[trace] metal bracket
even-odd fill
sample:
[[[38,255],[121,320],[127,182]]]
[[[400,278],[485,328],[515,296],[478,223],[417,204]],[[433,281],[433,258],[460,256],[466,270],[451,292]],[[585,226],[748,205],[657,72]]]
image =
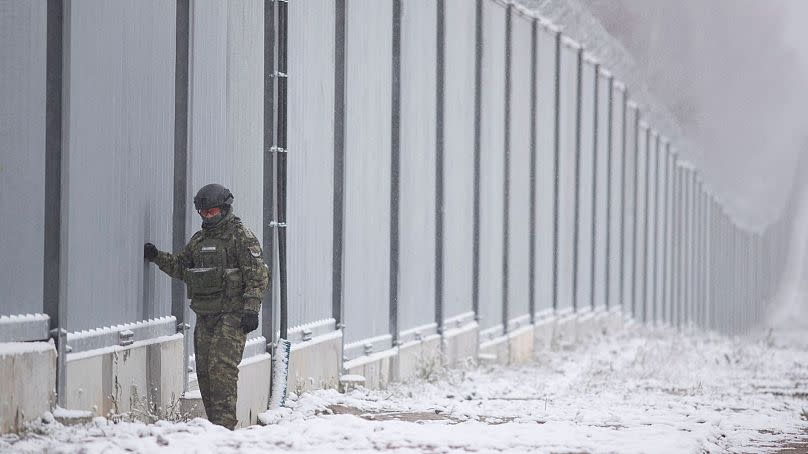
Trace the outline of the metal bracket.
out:
[[[286,153],[289,151],[286,149],[281,147],[275,146],[271,146],[273,147],[270,147],[269,151],[275,153]]]
[[[126,346],[130,345],[134,343],[134,332],[128,329],[126,330],[119,331],[119,346]]]
[[[280,223],[276,221],[271,221],[269,224],[270,227],[275,228],[286,228],[287,226],[288,225],[284,222],[285,223]]]
[[[288,74],[278,71],[276,71],[271,73],[268,75],[272,78],[288,78]]]

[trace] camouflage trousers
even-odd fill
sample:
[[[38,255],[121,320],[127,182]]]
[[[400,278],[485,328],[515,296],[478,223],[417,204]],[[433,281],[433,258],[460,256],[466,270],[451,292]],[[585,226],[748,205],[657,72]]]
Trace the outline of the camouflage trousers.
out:
[[[237,396],[238,366],[242,358],[246,337],[240,326],[241,314],[237,312],[211,315],[198,315],[195,327],[194,340],[197,376],[203,404],[209,421],[232,430],[237,425],[236,410]]]

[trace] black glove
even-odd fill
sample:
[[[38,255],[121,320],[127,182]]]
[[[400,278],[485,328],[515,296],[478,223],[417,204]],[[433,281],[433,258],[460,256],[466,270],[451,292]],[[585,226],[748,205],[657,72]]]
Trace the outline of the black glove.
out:
[[[240,325],[244,334],[251,332],[257,329],[259,322],[258,318],[258,314],[253,312],[243,312]]]
[[[157,256],[158,254],[158,250],[154,244],[150,243],[146,243],[144,246],[144,258],[149,261],[153,261]]]

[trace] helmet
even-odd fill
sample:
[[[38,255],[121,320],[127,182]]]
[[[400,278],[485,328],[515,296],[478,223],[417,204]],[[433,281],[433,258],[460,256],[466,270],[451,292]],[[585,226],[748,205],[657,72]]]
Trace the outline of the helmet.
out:
[[[204,186],[199,190],[194,198],[194,206],[197,211],[211,208],[228,206],[232,205],[234,198],[230,190],[219,184],[209,184]]]

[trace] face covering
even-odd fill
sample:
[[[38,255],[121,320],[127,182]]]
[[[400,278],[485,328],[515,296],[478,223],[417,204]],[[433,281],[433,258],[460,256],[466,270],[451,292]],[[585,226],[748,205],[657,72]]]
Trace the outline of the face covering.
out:
[[[226,207],[215,207],[210,209],[200,210],[199,209],[199,213],[202,218],[202,228],[207,229],[214,227],[220,223],[227,215],[229,211],[229,207],[225,206]],[[213,212],[217,211],[218,209],[218,213],[213,215],[207,218],[203,213],[208,214],[209,212]]]

